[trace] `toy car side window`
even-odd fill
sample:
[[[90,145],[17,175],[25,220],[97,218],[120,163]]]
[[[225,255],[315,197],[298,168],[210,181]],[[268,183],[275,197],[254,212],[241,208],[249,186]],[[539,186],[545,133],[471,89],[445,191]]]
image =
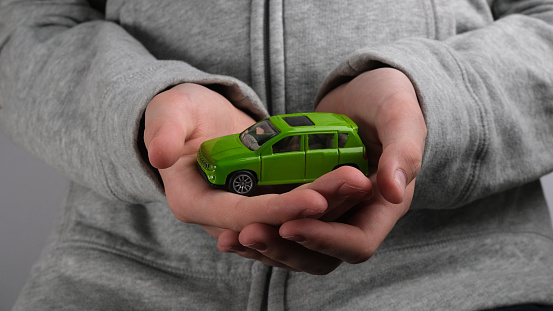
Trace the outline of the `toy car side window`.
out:
[[[308,137],[308,142],[309,150],[324,149],[329,149],[334,148],[334,133],[329,133],[331,134],[309,134]]]
[[[298,136],[290,136],[282,138],[282,139],[274,144],[273,145],[273,153],[279,153],[296,151],[300,151],[301,149],[301,135],[296,135]]]
[[[348,133],[338,133],[338,148],[344,148],[348,139],[349,136]]]

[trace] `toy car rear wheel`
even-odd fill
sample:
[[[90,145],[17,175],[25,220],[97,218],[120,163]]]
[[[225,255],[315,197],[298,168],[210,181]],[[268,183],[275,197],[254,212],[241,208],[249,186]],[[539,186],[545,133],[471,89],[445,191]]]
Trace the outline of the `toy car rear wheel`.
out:
[[[253,173],[249,171],[237,171],[231,175],[227,182],[227,187],[229,191],[242,195],[247,195],[251,193],[255,187],[257,183],[256,179]]]

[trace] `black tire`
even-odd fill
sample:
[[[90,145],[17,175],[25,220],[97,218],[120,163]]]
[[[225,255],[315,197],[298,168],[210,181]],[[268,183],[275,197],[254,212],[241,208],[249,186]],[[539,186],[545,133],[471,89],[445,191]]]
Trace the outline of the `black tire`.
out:
[[[256,187],[257,181],[253,173],[249,171],[237,171],[232,174],[229,178],[227,182],[227,189],[231,192],[236,193],[242,195],[248,195],[253,192],[254,188]]]

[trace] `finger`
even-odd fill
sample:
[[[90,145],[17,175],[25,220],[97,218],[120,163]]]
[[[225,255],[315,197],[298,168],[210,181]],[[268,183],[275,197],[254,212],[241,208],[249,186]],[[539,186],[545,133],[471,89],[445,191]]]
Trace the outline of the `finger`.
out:
[[[144,139],[145,145],[148,151],[149,160],[153,166],[159,169],[167,168],[173,165],[182,154],[187,135],[191,131],[187,128],[187,124],[192,126],[183,113],[184,109],[182,109],[183,102],[186,97],[176,97],[174,91],[167,91],[157,95],[149,104],[145,113],[145,122]]]
[[[284,239],[295,242],[307,249],[334,257],[349,263],[359,263],[368,260],[375,252],[378,244],[375,239],[369,239],[361,229],[347,224],[333,222],[329,223],[312,219],[303,219],[301,220],[295,220],[284,224],[280,229],[280,234]]]
[[[200,227],[205,231],[213,237],[217,239],[218,239],[221,234],[222,233],[227,230],[225,229],[224,229],[212,226],[204,226],[206,225]]]
[[[390,68],[383,68],[361,75],[346,86],[349,91],[362,89],[367,85],[373,85],[373,89],[368,89],[364,95],[371,98],[370,104],[362,97],[355,97],[351,108],[354,120],[366,120],[360,122],[360,130],[367,141],[372,144],[380,143],[382,152],[378,163],[377,182],[380,192],[389,202],[397,204],[403,202],[406,188],[420,171],[427,132],[424,117],[413,85],[407,76],[398,70]],[[372,109],[365,109],[369,104]]]
[[[180,195],[167,197],[169,203],[176,218],[184,222],[194,223],[239,231],[248,224],[255,223],[263,223],[276,226],[293,219],[308,217],[320,217],[331,208],[333,217],[337,217],[345,211],[336,208],[348,209],[340,204],[349,199],[370,195],[371,183],[361,172],[354,168],[344,167],[331,172],[310,184],[306,184],[283,194],[269,194],[252,197],[247,197],[212,188],[202,179],[194,166],[186,163],[180,171],[162,172],[167,181],[166,186],[167,193],[176,193]],[[181,159],[180,161],[195,161],[195,157],[190,159]],[[179,189],[173,189],[174,185],[179,185]],[[188,202],[194,202],[193,206]]]
[[[239,233],[231,230],[223,230],[218,237],[218,241],[217,245],[218,249],[222,252],[229,253],[242,253],[247,251],[247,248],[241,244],[240,245],[239,238]]]
[[[350,166],[343,166],[320,177],[312,183],[306,184],[299,187],[301,188],[308,188],[316,191],[322,194],[327,201],[328,205],[326,212],[322,217],[325,221],[335,220],[360,201],[369,199],[372,195],[372,184],[368,178],[359,170]]]
[[[165,175],[167,199],[173,213],[178,220],[185,222],[228,229],[239,231],[249,223],[261,222],[273,225],[279,225],[284,222],[297,218],[308,217],[324,213],[327,208],[327,202],[321,194],[311,189],[297,189],[281,195],[275,194],[270,194],[253,197],[246,197],[211,187],[203,180],[191,162],[184,165],[182,170],[167,172],[161,171]],[[195,161],[195,159],[182,159],[178,161]]]
[[[398,100],[388,105],[390,110],[395,110],[395,113],[383,111],[379,114],[377,125],[379,138],[382,143],[382,154],[379,161],[377,175],[377,182],[379,189],[384,197],[389,201],[397,204],[403,202],[405,193],[405,189],[417,175],[421,168],[426,136],[426,125],[418,104],[412,103],[409,105]]]
[[[260,252],[254,249],[246,247],[240,244],[239,240],[238,242],[239,233],[235,232],[231,230],[225,230],[220,234],[218,242],[218,248],[221,252],[228,253],[234,253],[242,257],[259,261],[267,265],[268,265],[285,269],[292,271],[299,271],[280,262],[274,260],[265,256]]]
[[[408,208],[408,204],[404,203],[396,205],[382,199],[360,208],[346,223],[328,223],[313,219],[294,220],[284,224],[280,227],[279,234],[285,239],[296,242],[303,247],[337,258],[349,263],[358,263],[366,261],[373,255],[400,218],[404,215]],[[412,193],[414,182],[408,188],[408,193]]]
[[[275,194],[270,194],[254,197],[246,197],[222,191],[212,194],[209,198],[205,198],[205,206],[195,209],[195,223],[204,223],[223,228],[232,229],[236,231],[240,231],[247,225],[253,223],[260,222],[272,225],[279,225],[292,219],[308,217],[315,217],[322,214],[326,211],[328,205],[324,197],[319,193],[311,189],[298,189],[281,195]],[[212,216],[217,214],[217,218]]]
[[[341,260],[324,254],[307,249],[296,243],[283,239],[278,232],[278,228],[262,224],[253,224],[246,227],[239,235],[239,242],[247,248],[255,250],[273,262],[277,262],[294,270],[320,275],[329,273],[341,264]]]
[[[148,152],[148,157],[151,164],[158,169],[164,169],[169,167],[176,163],[182,153],[184,146],[186,134],[178,122],[174,122],[170,119],[157,119],[151,121],[145,129],[145,141]]]
[[[363,73],[348,83],[341,86],[332,91],[322,100],[317,109],[323,111],[328,111],[346,114],[352,118],[358,125],[360,134],[367,147],[370,154],[380,154],[378,161],[377,183],[383,196],[392,203],[399,203],[403,201],[405,192],[405,187],[413,180],[420,170],[426,135],[426,126],[414,87],[408,77],[400,71],[392,68],[381,68]]]

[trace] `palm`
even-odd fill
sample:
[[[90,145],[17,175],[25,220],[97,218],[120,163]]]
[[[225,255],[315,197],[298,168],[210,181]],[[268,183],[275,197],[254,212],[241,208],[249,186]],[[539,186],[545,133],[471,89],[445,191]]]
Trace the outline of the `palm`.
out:
[[[196,168],[196,154],[203,141],[216,137],[239,132],[251,125],[254,120],[236,108],[222,96],[202,86],[186,84],[176,87],[158,95],[148,106],[146,113],[146,125],[144,137],[151,164],[159,169],[165,188],[168,204],[176,218],[182,221],[202,225],[213,237],[218,237],[223,228],[238,232],[251,223],[262,223],[277,226],[289,220],[321,214],[328,208],[332,207],[334,189],[349,181],[364,184],[358,188],[366,189],[368,181],[350,176],[330,182],[325,182],[318,186],[304,186],[282,194],[268,194],[251,197],[245,197],[210,187],[201,177]]]

